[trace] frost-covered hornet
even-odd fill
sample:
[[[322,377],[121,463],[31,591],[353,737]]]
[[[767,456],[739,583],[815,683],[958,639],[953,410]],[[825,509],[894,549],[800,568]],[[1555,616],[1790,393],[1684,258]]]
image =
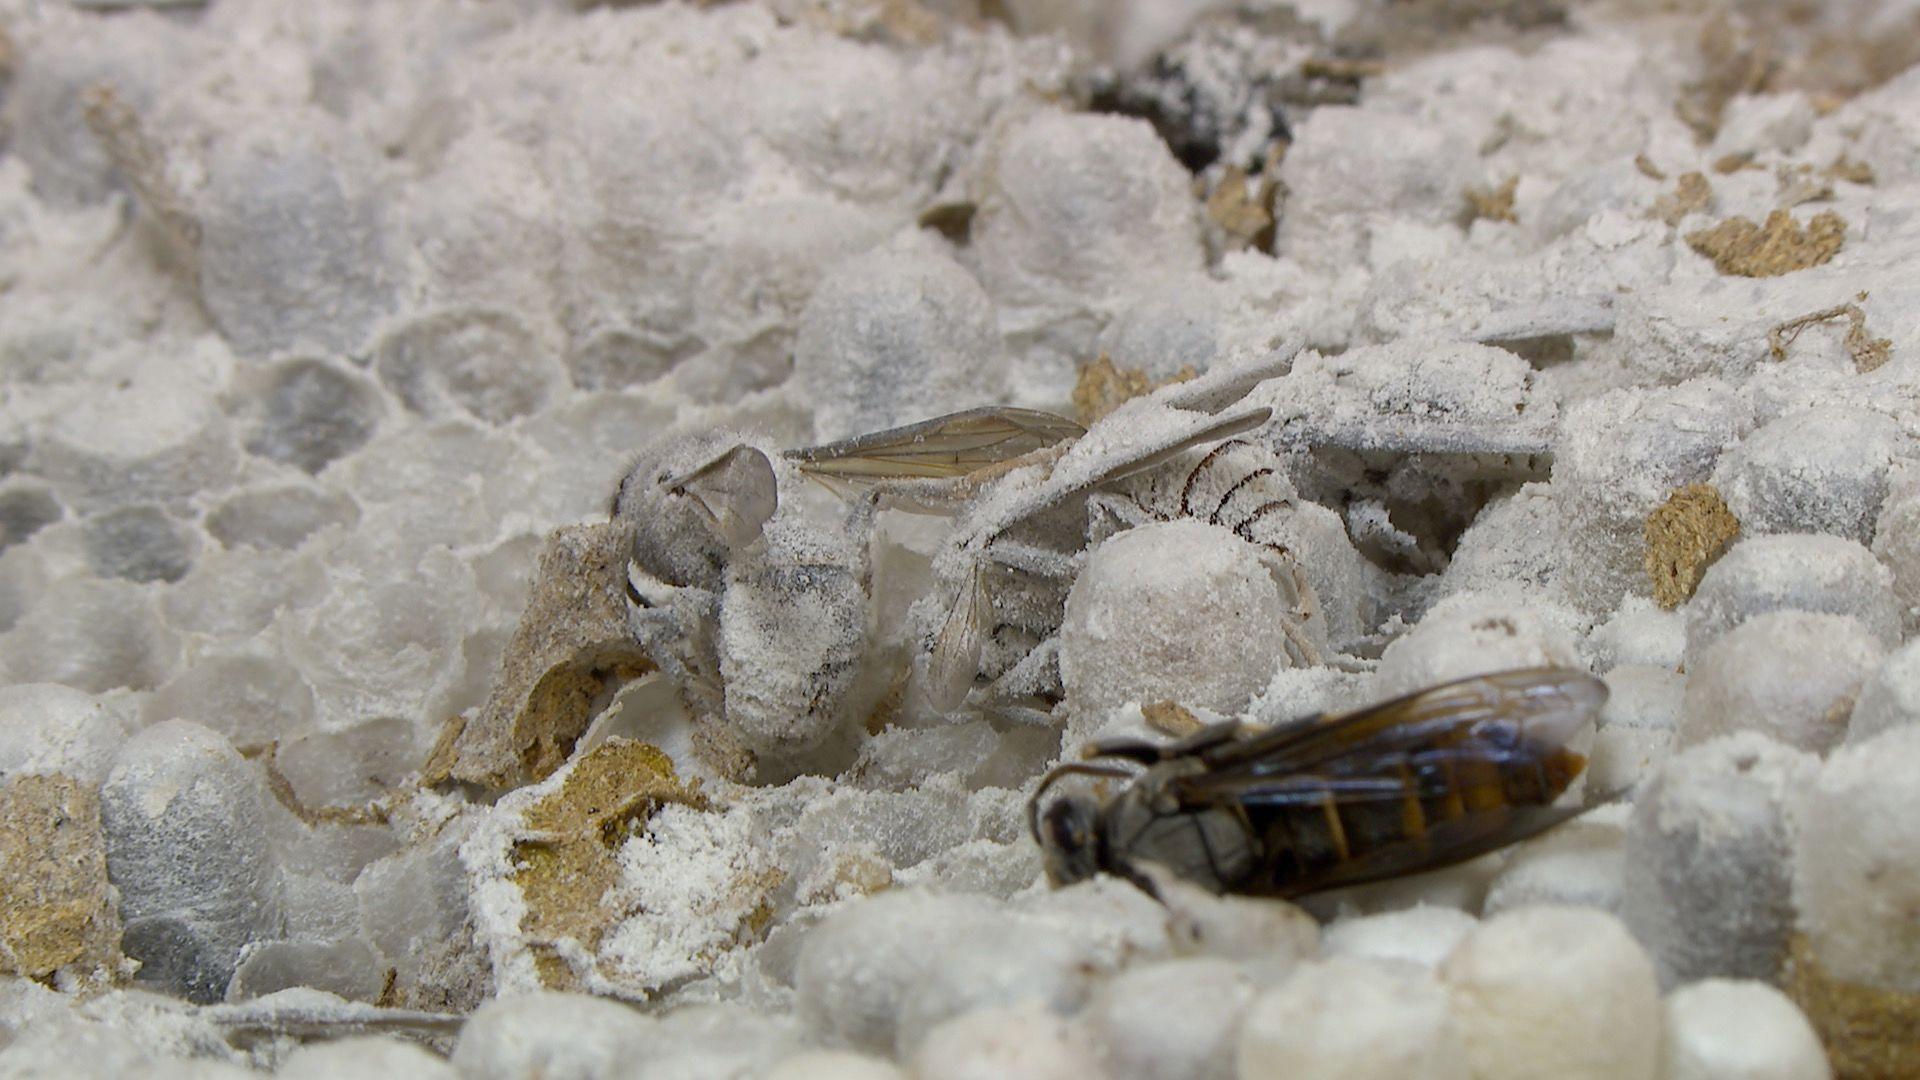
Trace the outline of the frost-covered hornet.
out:
[[[864,489],[861,512],[884,506],[952,513],[956,525],[933,562],[939,589],[921,607],[925,653],[921,682],[930,705],[947,713],[969,705],[1014,718],[1045,722],[1061,696],[1056,639],[1069,589],[1091,545],[1122,529],[1187,516],[1224,527],[1258,548],[1292,614],[1285,629],[1295,663],[1320,664],[1329,650],[1328,619],[1295,553],[1302,528],[1341,533],[1338,516],[1300,500],[1267,447],[1239,437],[1268,422],[1270,409],[1240,404],[1249,388],[1285,369],[1284,355],[1222,371],[1128,402],[1088,430],[1053,414],[1003,407],[974,409],[786,454],[803,473],[837,490]]]
[[[665,437],[641,451],[614,495],[610,514],[635,530],[626,585],[629,631],[676,687],[690,711],[725,723],[743,749],[758,757],[792,758],[820,745],[840,727],[865,641],[866,607],[862,553],[853,542],[781,510],[777,474],[769,455],[737,431],[713,430]]]
[[[1088,759],[1060,765],[1045,777],[1029,802],[1029,824],[1051,882],[1060,886],[1107,871],[1159,896],[1155,876],[1164,872],[1212,891],[1291,897],[1449,866],[1535,835],[1582,811],[1555,803],[1586,765],[1568,741],[1597,714],[1607,695],[1605,683],[1583,672],[1533,667],[1454,681],[1352,712],[1303,719],[1252,734],[1232,720],[1207,727],[1178,742],[1114,741],[1093,744]],[[1109,796],[1071,793],[1047,800],[1055,783],[1072,774],[1131,781]]]

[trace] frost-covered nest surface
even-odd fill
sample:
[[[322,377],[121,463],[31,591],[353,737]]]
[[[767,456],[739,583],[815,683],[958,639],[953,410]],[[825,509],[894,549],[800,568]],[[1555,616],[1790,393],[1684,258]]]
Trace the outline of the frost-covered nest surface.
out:
[[[0,1076],[787,1077],[1873,1077],[1920,1069],[1920,79],[1920,10],[1909,0],[1812,5],[1478,0],[798,0],[574,6],[559,0],[0,0]],[[1101,734],[1162,738],[1199,718],[1274,723],[1497,669],[1548,665],[1592,671],[1610,687],[1574,798],[1605,805],[1536,839],[1451,869],[1290,903],[1170,889],[1163,903],[1113,877],[1049,889],[1024,813],[1039,776]],[[1033,455],[871,498],[785,453],[983,405],[1075,415],[1088,433],[1034,421]]]

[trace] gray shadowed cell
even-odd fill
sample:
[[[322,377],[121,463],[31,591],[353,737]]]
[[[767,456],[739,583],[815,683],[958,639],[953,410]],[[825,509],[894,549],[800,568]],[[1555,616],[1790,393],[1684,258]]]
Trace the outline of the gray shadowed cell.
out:
[[[500,424],[538,410],[559,387],[561,374],[557,363],[520,319],[506,312],[475,310],[440,311],[408,322],[382,338],[374,349],[373,367],[383,383],[395,392],[409,410],[428,416],[468,414],[489,424]]]
[[[50,492],[39,488],[19,488],[0,494],[0,551],[28,539],[41,528],[58,520],[63,516],[63,508]]]
[[[90,567],[100,576],[121,578],[137,582],[177,582],[192,568],[199,546],[194,534],[159,508],[149,505],[114,508],[89,518],[84,525],[84,542]]]
[[[293,124],[284,130],[237,136],[213,156],[201,205],[200,284],[204,304],[227,341],[242,355],[260,356],[307,347],[348,354],[362,348],[372,328],[397,305],[400,272],[391,250],[371,152],[347,136]]]
[[[359,520],[359,507],[349,495],[299,486],[286,486],[238,492],[214,508],[208,515],[205,524],[212,537],[228,548],[244,545],[265,550],[299,548],[311,535],[332,524],[350,527]]]
[[[368,442],[377,426],[380,409],[377,392],[357,378],[324,361],[303,358],[279,365],[268,379],[260,418],[246,436],[245,445],[249,452],[314,473]]]

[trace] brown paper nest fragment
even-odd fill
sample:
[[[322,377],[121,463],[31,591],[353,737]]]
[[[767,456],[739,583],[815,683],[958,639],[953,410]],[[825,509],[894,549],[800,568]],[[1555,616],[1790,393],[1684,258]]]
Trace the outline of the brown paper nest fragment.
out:
[[[1702,482],[1676,489],[1644,522],[1645,566],[1657,603],[1670,610],[1691,597],[1705,572],[1739,535],[1739,523],[1715,488]]]
[[[1238,250],[1250,247],[1271,254],[1275,236],[1276,217],[1275,206],[1281,192],[1278,166],[1290,144],[1284,142],[1276,142],[1268,149],[1261,170],[1255,175],[1238,165],[1227,165],[1213,190],[1205,199],[1205,209],[1208,219],[1219,229],[1227,250]]]
[[[1696,171],[1682,173],[1677,179],[1675,191],[1669,194],[1663,194],[1656,199],[1652,212],[1655,217],[1669,225],[1676,224],[1689,214],[1707,209],[1711,205],[1713,197],[1711,186],[1704,174]]]
[[[97,794],[91,787],[64,775],[18,775],[0,786],[0,973],[46,979],[66,968],[88,981],[108,981],[127,965],[120,951],[121,927],[107,873]]]
[[[1121,368],[1103,352],[1096,360],[1081,367],[1071,397],[1077,420],[1084,426],[1089,426],[1112,412],[1127,401],[1144,395],[1160,387],[1193,379],[1197,373],[1191,365],[1184,366],[1170,379],[1157,383],[1151,380],[1143,369]]]
[[[627,522],[604,522],[558,529],[550,536],[526,610],[504,654],[490,696],[471,721],[450,721],[423,770],[423,783],[434,784],[449,778],[494,788],[510,788],[541,780],[564,764],[579,737],[620,684],[655,669],[628,629],[625,584],[634,528]]]
[[[1804,936],[1795,935],[1790,944],[1784,989],[1805,1013],[1824,1045],[1838,1080],[1891,1080],[1915,1076],[1915,1063],[1920,1061],[1920,995],[1844,982],[1825,972]]]
[[[1812,218],[1804,228],[1787,212],[1775,209],[1761,226],[1744,217],[1732,217],[1712,227],[1687,234],[1687,242],[1694,250],[1712,260],[1720,273],[1748,277],[1770,277],[1824,264],[1840,251],[1845,239],[1846,223],[1833,211],[1824,211]]]
[[[1515,175],[1496,187],[1490,188],[1469,187],[1465,194],[1468,204],[1468,221],[1482,219],[1499,222],[1512,222],[1517,221],[1514,210],[1515,198],[1519,177]]]
[[[1172,700],[1164,700],[1142,705],[1143,717],[1147,724],[1155,730],[1171,737],[1182,738],[1194,734],[1204,726],[1203,722],[1188,709]]]
[[[708,802],[696,786],[677,779],[670,757],[651,745],[612,737],[579,759],[558,790],[528,808],[522,816],[529,836],[513,845],[516,870],[511,879],[521,890],[527,907],[521,926],[531,943],[542,982],[555,989],[573,989],[576,981],[557,944],[568,938],[590,951],[598,948],[602,934],[616,920],[602,900],[619,879],[618,849],[630,837],[640,832],[656,808],[672,803],[706,810]]]

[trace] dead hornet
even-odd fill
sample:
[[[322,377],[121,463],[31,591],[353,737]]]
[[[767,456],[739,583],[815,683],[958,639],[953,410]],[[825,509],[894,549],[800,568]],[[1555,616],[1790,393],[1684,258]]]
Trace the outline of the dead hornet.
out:
[[[1087,760],[1059,765],[1044,778],[1029,804],[1029,826],[1056,887],[1108,871],[1158,896],[1153,875],[1164,871],[1209,890],[1287,898],[1444,867],[1533,836],[1581,812],[1581,808],[1553,805],[1586,765],[1566,744],[1597,712],[1608,694],[1604,683],[1586,673],[1533,667],[1458,680],[1347,713],[1307,718],[1248,735],[1233,721],[1214,724],[1170,745],[1130,739],[1095,743]],[[1133,780],[1110,798],[1069,793],[1042,806],[1045,793],[1062,777],[1079,774]]]
[[[695,715],[724,721],[740,744],[757,757],[790,759],[834,737],[848,717],[847,701],[863,648],[867,600],[857,546],[781,507],[777,475],[768,456],[734,431],[669,434],[641,450],[609,507],[615,519],[631,523],[635,533],[627,575],[628,628]]]
[[[1087,547],[1090,506],[1105,492],[1118,496],[1128,481],[1163,467],[1176,467],[1189,452],[1255,429],[1271,416],[1268,408],[1234,408],[1250,386],[1284,368],[1285,356],[1208,375],[1130,402],[1086,431],[1067,419],[1026,409],[987,407],[786,453],[802,473],[836,490],[866,489],[854,512],[868,515],[881,506],[954,514],[955,527],[933,563],[940,590],[927,604],[925,684],[930,702],[941,712],[955,711],[973,699],[1009,716],[1048,724],[1048,714],[1019,703],[1033,700],[1049,708],[1059,696],[1054,640],[1067,594]],[[1135,514],[1109,514],[1124,528],[1157,512],[1146,508]]]

